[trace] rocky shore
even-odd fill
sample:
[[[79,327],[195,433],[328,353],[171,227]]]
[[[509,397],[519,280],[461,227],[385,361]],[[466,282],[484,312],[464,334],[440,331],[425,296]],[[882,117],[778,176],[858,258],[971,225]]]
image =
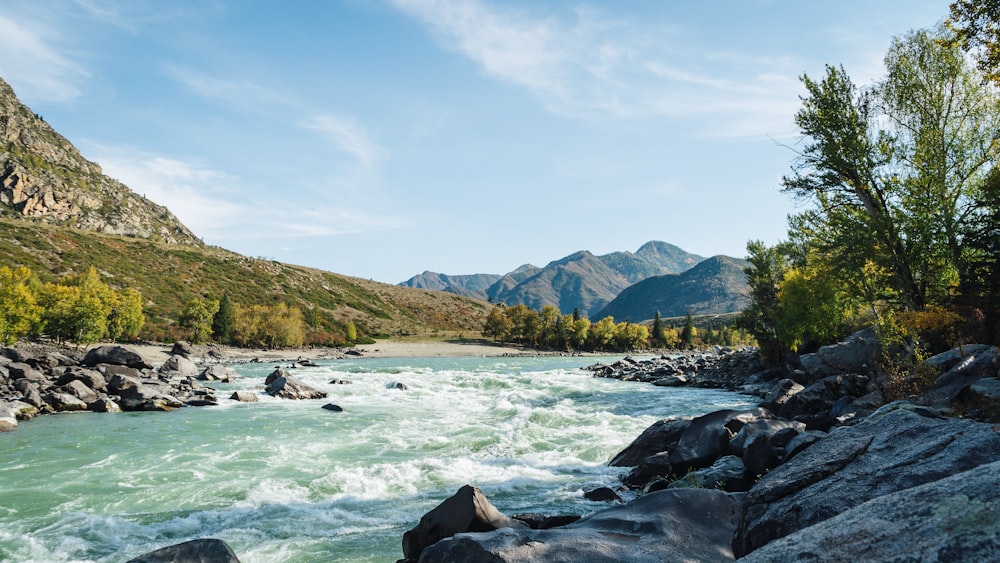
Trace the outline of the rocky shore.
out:
[[[991,346],[966,346],[929,359],[925,366],[939,374],[929,392],[888,403],[900,383],[876,371],[878,346],[873,333],[863,330],[845,341],[791,361],[785,369],[764,369],[750,350],[717,350],[638,361],[630,358],[588,367],[595,375],[668,386],[693,385],[725,388],[761,396],[760,407],[747,410],[724,410],[689,419],[658,420],[608,463],[623,468],[619,489],[592,488],[584,496],[610,505],[582,518],[571,516],[523,518],[501,514],[477,488],[467,485],[422,518],[403,538],[403,563],[498,562],[822,561],[983,561],[1000,559],[1000,383],[1000,352]]]

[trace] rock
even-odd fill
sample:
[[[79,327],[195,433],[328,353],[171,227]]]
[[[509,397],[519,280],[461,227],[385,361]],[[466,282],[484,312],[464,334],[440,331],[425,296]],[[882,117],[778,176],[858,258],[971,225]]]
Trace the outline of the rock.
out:
[[[9,432],[15,430],[18,425],[17,419],[13,412],[8,407],[5,403],[0,402],[0,432]]]
[[[609,465],[615,467],[635,467],[648,457],[667,450],[669,446],[675,444],[679,439],[681,434],[690,424],[691,420],[686,418],[659,420],[649,427],[637,438],[623,450],[614,456]]]
[[[344,409],[338,405],[331,403],[327,403],[320,408],[324,408],[323,409],[335,412],[343,412]]]
[[[265,379],[265,385],[269,385],[278,379],[284,377],[284,378],[291,377],[291,373],[279,367],[276,367]]]
[[[89,369],[75,368],[66,370],[55,382],[56,385],[64,385],[75,380],[81,382],[94,391],[102,392],[107,390],[107,381],[104,375],[98,371]]]
[[[236,371],[230,367],[220,364],[214,364],[205,368],[198,376],[198,380],[211,381],[231,382],[239,377]]]
[[[20,421],[32,419],[40,413],[39,409],[35,405],[22,401],[15,400],[13,401],[9,401],[5,404],[15,418]]]
[[[26,363],[18,362],[11,362],[6,367],[10,378],[14,380],[25,379],[40,381],[48,381],[48,378],[40,371]]]
[[[833,417],[832,412],[837,401],[846,398],[845,407],[852,400],[869,393],[868,386],[869,380],[868,376],[846,374],[828,376],[810,385],[791,396],[777,411],[778,416],[784,418],[795,418],[805,416],[821,415],[827,417]]]
[[[245,391],[236,391],[228,398],[241,402],[258,402],[258,398],[256,394]]]
[[[81,363],[84,366],[91,367],[101,364],[119,365],[137,369],[151,369],[154,367],[137,353],[124,347],[115,345],[104,345],[92,349],[88,351]]]
[[[318,390],[291,376],[279,377],[270,382],[266,387],[265,392],[273,396],[288,399],[301,400],[326,398],[328,395],[326,392]]]
[[[788,442],[785,448],[785,455],[782,461],[786,462],[807,447],[829,436],[826,432],[812,430],[808,430],[798,434]]]
[[[745,555],[774,540],[823,521],[872,499],[953,475],[1000,459],[1000,434],[987,424],[961,419],[946,420],[924,416],[915,411],[928,409],[904,404],[889,404],[855,426],[837,428],[825,438],[797,454],[767,474],[749,491],[742,506],[734,547],[737,556]]]
[[[60,391],[66,393],[71,394],[85,403],[92,403],[98,399],[98,394],[84,383],[78,379],[74,379],[59,388]]]
[[[562,563],[578,562],[597,563],[685,561],[717,561],[732,560],[731,542],[735,503],[729,495],[720,491],[700,489],[674,489],[648,494],[630,503],[609,508],[563,527],[546,530],[516,529],[505,528],[483,533],[461,533],[432,545],[423,551],[419,563],[543,562]]]
[[[866,328],[851,335],[840,343],[822,347],[816,353],[800,355],[802,366],[813,376],[822,377],[847,373],[871,375],[879,359],[880,348],[877,336],[873,328]]]
[[[759,408],[745,411],[731,410],[721,410],[692,419],[689,426],[684,429],[674,448],[669,450],[672,470],[680,475],[691,469],[697,469],[709,466],[722,455],[728,453],[729,442],[746,423],[764,418],[773,417],[769,411]]]
[[[683,375],[667,375],[669,376],[662,377],[652,382],[654,386],[672,387],[685,386],[688,382],[687,378]]]
[[[870,500],[826,520],[769,543],[740,560],[748,563],[806,561],[995,561],[1000,559],[1000,462],[994,462],[957,474]]]
[[[194,348],[190,343],[183,341],[177,341],[172,346],[170,354],[182,357],[189,360],[193,359],[196,353]]]
[[[162,376],[167,376],[178,375],[182,377],[193,377],[197,375],[199,370],[195,364],[185,356],[179,355],[172,355],[161,365],[157,372]]]
[[[645,458],[622,479],[623,484],[631,489],[638,489],[649,490],[648,484],[658,478],[664,478],[674,473],[672,464],[670,463],[670,451],[664,451]]]
[[[100,398],[93,402],[88,404],[87,409],[93,412],[112,413],[122,412],[122,410],[119,405],[110,399],[111,398]]]
[[[597,487],[587,488],[582,492],[585,499],[597,502],[616,501],[621,501],[621,497],[611,488],[604,486]]]
[[[687,473],[682,477],[669,484],[668,488],[690,487],[707,488],[716,488],[729,491],[744,490],[749,489],[749,483],[744,483],[746,470],[743,461],[738,457],[730,455],[719,458],[712,466]]]
[[[42,398],[44,402],[50,406],[55,412],[65,412],[82,411],[87,410],[87,403],[69,393],[55,391],[46,393]]]
[[[336,378],[329,381],[329,384],[340,385],[352,384],[352,381],[348,380],[340,379],[336,379]]]
[[[536,514],[515,514],[510,517],[521,522],[533,529],[550,529],[565,526],[581,519],[580,515],[560,515],[552,516]]]
[[[407,390],[411,389],[407,385],[401,382],[391,382],[386,385],[387,389]]]
[[[781,407],[787,403],[789,399],[806,387],[790,379],[785,378],[777,381],[767,394],[760,406],[767,409],[773,413],[780,412]]]
[[[129,560],[128,563],[239,563],[239,560],[229,545],[222,540],[216,539],[197,539],[162,548],[139,556]]]
[[[452,496],[444,501],[421,518],[417,526],[404,534],[402,542],[404,556],[407,560],[415,562],[421,560],[421,553],[429,546],[441,540],[463,532],[481,532],[505,528],[528,528],[525,524],[512,519],[496,509],[482,493],[479,488],[465,485]]]

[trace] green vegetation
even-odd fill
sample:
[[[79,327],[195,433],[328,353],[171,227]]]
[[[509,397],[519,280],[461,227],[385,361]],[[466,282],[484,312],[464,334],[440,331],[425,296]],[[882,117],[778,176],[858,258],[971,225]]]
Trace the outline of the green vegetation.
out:
[[[488,315],[482,329],[482,335],[497,342],[512,342],[535,348],[560,350],[613,351],[630,351],[657,348],[695,348],[708,345],[736,345],[750,342],[747,336],[742,330],[722,324],[718,330],[712,328],[712,320],[721,316],[706,317],[707,328],[704,332],[698,331],[694,318],[689,314],[682,329],[664,325],[658,313],[650,327],[628,322],[615,323],[614,318],[609,315],[594,323],[575,312],[571,315],[560,315],[556,307],[546,306],[538,311],[530,309],[524,304],[511,307],[500,305],[493,308]]]
[[[870,88],[858,88],[841,67],[828,66],[822,79],[802,78],[807,94],[795,119],[804,140],[791,174],[783,180],[785,190],[808,204],[804,211],[789,218],[789,241],[770,248],[755,240],[747,244],[752,303],[739,322],[756,337],[764,359],[778,363],[789,350],[800,350],[835,341],[862,324],[874,324],[884,341],[911,358],[920,356],[924,347],[942,348],[969,340],[1000,341],[1000,328],[997,256],[1000,244],[1000,172],[995,165],[1000,138],[1000,99],[981,73],[968,62],[954,33],[943,27],[915,31],[894,40],[885,58],[885,76]],[[994,31],[1000,3],[993,1],[989,13]]]
[[[103,283],[93,267],[80,274],[64,278],[61,283],[40,283],[28,268],[0,266],[0,333],[4,344],[10,344],[21,338],[47,334],[59,341],[70,341],[86,344],[105,339],[115,341],[121,338],[135,338],[145,322],[141,294],[132,288],[117,292]]]
[[[169,342],[191,338],[191,330],[179,323],[184,306],[193,300],[218,301],[220,312],[228,298],[230,312],[209,318],[209,333],[214,341],[238,344],[234,334],[237,304],[253,304],[280,310],[280,306],[297,309],[304,324],[302,345],[338,345],[353,342],[370,342],[373,337],[424,335],[440,332],[479,331],[489,311],[487,304],[451,294],[404,288],[273,261],[250,258],[218,248],[166,244],[144,239],[91,232],[15,219],[0,218],[0,264],[29,268],[37,282],[66,285],[65,278],[93,268],[110,288],[125,295],[130,288],[140,294],[146,322],[138,332],[139,339]],[[274,338],[240,340],[244,342],[278,342]],[[348,338],[351,329],[357,337]]]

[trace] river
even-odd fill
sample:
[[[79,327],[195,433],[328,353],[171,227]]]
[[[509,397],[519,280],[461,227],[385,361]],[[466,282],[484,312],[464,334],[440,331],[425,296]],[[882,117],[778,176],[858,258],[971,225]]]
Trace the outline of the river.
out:
[[[223,399],[239,388],[261,393],[263,381],[274,365],[250,364],[235,366],[243,377],[233,384],[214,384],[223,405],[183,409],[168,413],[72,414],[39,417],[0,437],[0,561],[78,561],[121,562],[156,548],[196,538],[213,537],[227,541],[243,562],[394,561],[402,557],[401,537],[422,515],[467,483],[477,485],[503,513],[586,514],[602,507],[581,497],[584,486],[615,483],[622,470],[605,463],[657,419],[750,405],[751,397],[715,390],[662,387],[593,377],[579,367],[602,358],[549,357],[545,358],[422,358],[321,361],[319,367],[293,370],[296,377],[331,394],[327,401],[289,401],[261,395],[259,403],[239,403]],[[319,408],[328,401],[343,407],[343,413]],[[328,384],[334,378],[353,381],[348,385]],[[395,381],[407,385],[407,391],[389,388]]]

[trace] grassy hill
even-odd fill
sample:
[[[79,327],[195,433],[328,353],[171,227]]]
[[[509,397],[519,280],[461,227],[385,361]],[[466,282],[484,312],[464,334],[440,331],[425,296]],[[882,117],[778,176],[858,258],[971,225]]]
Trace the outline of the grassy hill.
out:
[[[280,302],[300,308],[316,321],[330,327],[353,321],[363,334],[374,336],[428,335],[439,332],[476,334],[480,331],[490,306],[486,303],[447,293],[407,288],[339,275],[305,267],[247,257],[216,247],[168,244],[146,239],[106,234],[0,217],[0,265],[29,267],[43,281],[54,281],[64,274],[81,272],[92,264],[109,285],[116,288],[133,287],[141,291],[145,300],[146,325],[141,336],[153,340],[170,340],[183,337],[175,322],[183,303],[194,297],[219,298],[226,293],[239,304],[274,304]]]

